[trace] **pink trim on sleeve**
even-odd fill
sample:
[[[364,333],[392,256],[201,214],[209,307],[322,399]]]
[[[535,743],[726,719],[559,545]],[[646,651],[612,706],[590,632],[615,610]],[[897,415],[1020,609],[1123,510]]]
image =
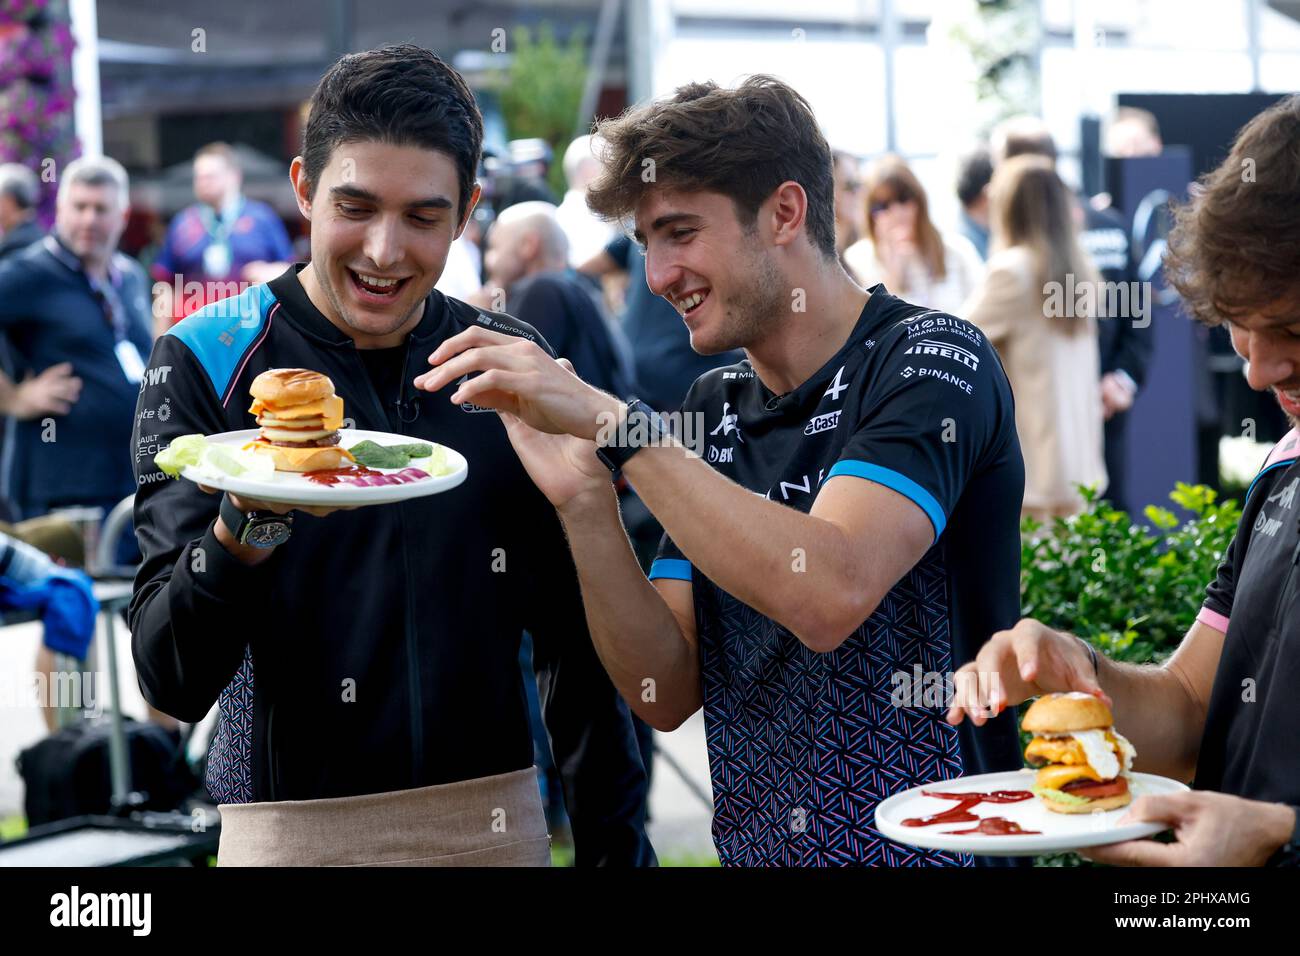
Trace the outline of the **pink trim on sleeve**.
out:
[[[1195,620],[1223,633],[1227,632],[1229,624],[1229,618],[1209,608],[1203,606],[1197,616]]]

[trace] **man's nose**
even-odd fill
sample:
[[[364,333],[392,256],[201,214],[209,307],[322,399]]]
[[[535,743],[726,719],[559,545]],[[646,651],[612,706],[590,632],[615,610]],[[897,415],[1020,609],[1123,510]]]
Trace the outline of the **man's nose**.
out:
[[[367,228],[363,249],[364,254],[381,270],[386,270],[402,258],[402,252],[398,232],[398,223],[387,217],[379,217]]]
[[[681,280],[682,270],[668,257],[656,253],[652,250],[647,252],[645,260],[645,270],[647,285],[654,294],[663,296]]]
[[[1243,357],[1247,359],[1246,374],[1247,382],[1253,389],[1262,390],[1294,379],[1296,372],[1296,363],[1290,354],[1274,345],[1263,336],[1255,335],[1250,339],[1246,353]]]

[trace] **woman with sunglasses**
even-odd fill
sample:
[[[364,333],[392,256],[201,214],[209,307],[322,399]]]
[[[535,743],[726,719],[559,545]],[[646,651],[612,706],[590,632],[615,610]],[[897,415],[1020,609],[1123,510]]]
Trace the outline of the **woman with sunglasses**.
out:
[[[965,238],[959,235],[942,236],[929,217],[927,195],[917,177],[900,157],[889,155],[875,161],[864,180],[866,236],[848,248],[843,256],[848,270],[861,285],[868,288],[882,281],[890,292],[918,305],[958,315],[960,306],[979,283],[983,269],[978,253]]]

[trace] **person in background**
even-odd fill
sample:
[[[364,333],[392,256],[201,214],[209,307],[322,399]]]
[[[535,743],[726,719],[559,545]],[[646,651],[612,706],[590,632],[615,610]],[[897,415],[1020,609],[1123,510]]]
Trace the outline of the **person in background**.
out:
[[[1150,111],[1133,107],[1119,107],[1107,127],[1105,138],[1105,151],[1108,156],[1126,158],[1159,156],[1164,149],[1158,121]]]
[[[157,335],[166,331],[172,324],[209,302],[240,293],[244,285],[268,281],[282,272],[293,258],[292,244],[282,221],[269,205],[242,195],[242,173],[236,151],[226,143],[215,142],[202,147],[194,157],[194,191],[197,202],[183,209],[171,222],[161,252],[152,267],[156,296]],[[190,282],[202,283],[203,295],[195,295],[184,288]],[[184,294],[181,301],[174,301],[177,278]]]
[[[833,150],[836,248],[842,262],[845,251],[861,239],[863,232],[860,172],[858,157],[844,150]]]
[[[869,288],[881,282],[893,293],[916,305],[961,316],[959,308],[976,286],[983,271],[978,254],[966,239],[956,235],[942,236],[929,217],[927,194],[911,169],[897,156],[884,156],[871,166],[865,178],[865,208],[866,236],[847,249],[843,257],[849,271],[862,286]]]
[[[1134,503],[1127,501],[1127,417],[1144,382],[1154,346],[1154,329],[1147,315],[1145,322],[1137,315],[1107,315],[1102,308],[1096,316],[1101,364],[1100,387],[1104,419],[1105,457],[1109,483],[1105,496],[1119,510],[1131,511]],[[1079,244],[1107,284],[1131,283],[1137,280],[1126,221],[1115,209],[1101,208],[1081,197],[1073,196],[1075,215],[1080,225]],[[1022,115],[1005,121],[992,134],[995,164],[1018,155],[1039,155],[1055,166],[1057,153],[1054,139],[1041,119]],[[1097,301],[1104,304],[1108,297],[1099,295]]]
[[[107,511],[135,490],[133,456],[148,453],[147,447],[131,448],[130,437],[145,361],[151,347],[148,280],[138,263],[115,250],[128,214],[128,179],[124,168],[110,157],[76,159],[65,168],[60,179],[53,234],[0,264],[0,328],[9,340],[18,369],[33,376],[18,383],[0,374],[0,411],[18,418],[9,494],[24,519],[39,516],[62,506],[98,506]],[[151,409],[164,420],[170,409]]]
[[[563,169],[569,187],[555,213],[556,220],[567,238],[569,247],[568,264],[577,267],[599,253],[615,238],[617,228],[595,216],[586,205],[587,187],[600,173],[599,151],[603,148],[599,138],[586,134],[573,140],[564,152]]]
[[[36,219],[37,205],[40,199],[39,181],[34,172],[21,164],[7,163],[0,166],[0,261],[39,240],[45,235]]]
[[[987,147],[981,146],[961,158],[957,182],[957,195],[962,208],[958,230],[972,245],[982,260],[987,261],[990,230],[988,188],[993,172],[992,159]]]
[[[1026,155],[999,164],[990,187],[993,250],[985,279],[960,312],[987,334],[1000,356],[1014,391],[1016,425],[1025,462],[1024,513],[1042,521],[1079,512],[1083,503],[1075,485],[1104,486],[1107,480],[1102,451],[1102,414],[1098,347],[1093,314],[1075,314],[1075,300],[1066,298],[1067,276],[1073,274],[1078,282],[1096,280],[1091,264],[1079,247],[1070,194],[1046,159]],[[1049,289],[1058,288],[1054,301]]]
[[[115,250],[127,220],[129,188],[126,171],[110,157],[76,159],[61,172],[53,233],[0,263],[0,328],[9,343],[15,367],[26,376],[17,382],[0,372],[0,411],[17,419],[9,487],[12,504],[22,518],[36,518],[64,507],[99,507],[106,516],[118,502],[136,490],[131,460],[148,449],[130,446],[137,397],[151,344],[148,283],[143,268]],[[117,553],[117,563],[132,566],[140,559],[133,535],[127,535]],[[51,649],[43,645],[37,654],[37,673],[56,674],[59,669]],[[175,722],[150,710],[150,717],[169,727]],[[150,409],[156,417],[167,417],[169,408]]]
[[[589,283],[567,267],[569,245],[555,206],[538,200],[514,204],[501,213],[490,232],[485,257],[488,295],[501,294],[501,308],[536,329],[573,368],[580,377],[602,389],[630,398],[636,393],[629,350],[621,333],[606,320]],[[524,680],[529,697],[537,764],[541,771],[548,823],[553,835],[567,832],[561,778],[548,742],[533,682]],[[649,726],[634,718],[639,747],[649,782],[653,750]],[[531,643],[528,639],[521,662],[525,675],[532,673]]]

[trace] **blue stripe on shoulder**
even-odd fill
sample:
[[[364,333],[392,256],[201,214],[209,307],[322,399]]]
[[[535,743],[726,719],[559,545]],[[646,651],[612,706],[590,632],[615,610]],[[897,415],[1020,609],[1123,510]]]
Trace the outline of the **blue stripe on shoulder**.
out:
[[[1251,493],[1258,482],[1267,474],[1275,469],[1289,466],[1295,463],[1296,458],[1291,458],[1276,462],[1266,467],[1259,472],[1252,481],[1245,494],[1242,501],[1243,508],[1249,502]]]
[[[209,376],[217,397],[223,397],[244,355],[265,327],[270,309],[276,301],[268,285],[260,284],[249,287],[242,294],[211,303],[187,317],[170,329],[166,334],[175,336],[189,348]]]
[[[659,558],[654,561],[648,576],[649,581],[659,578],[663,578],[687,581],[692,581],[692,566],[688,560]]]

